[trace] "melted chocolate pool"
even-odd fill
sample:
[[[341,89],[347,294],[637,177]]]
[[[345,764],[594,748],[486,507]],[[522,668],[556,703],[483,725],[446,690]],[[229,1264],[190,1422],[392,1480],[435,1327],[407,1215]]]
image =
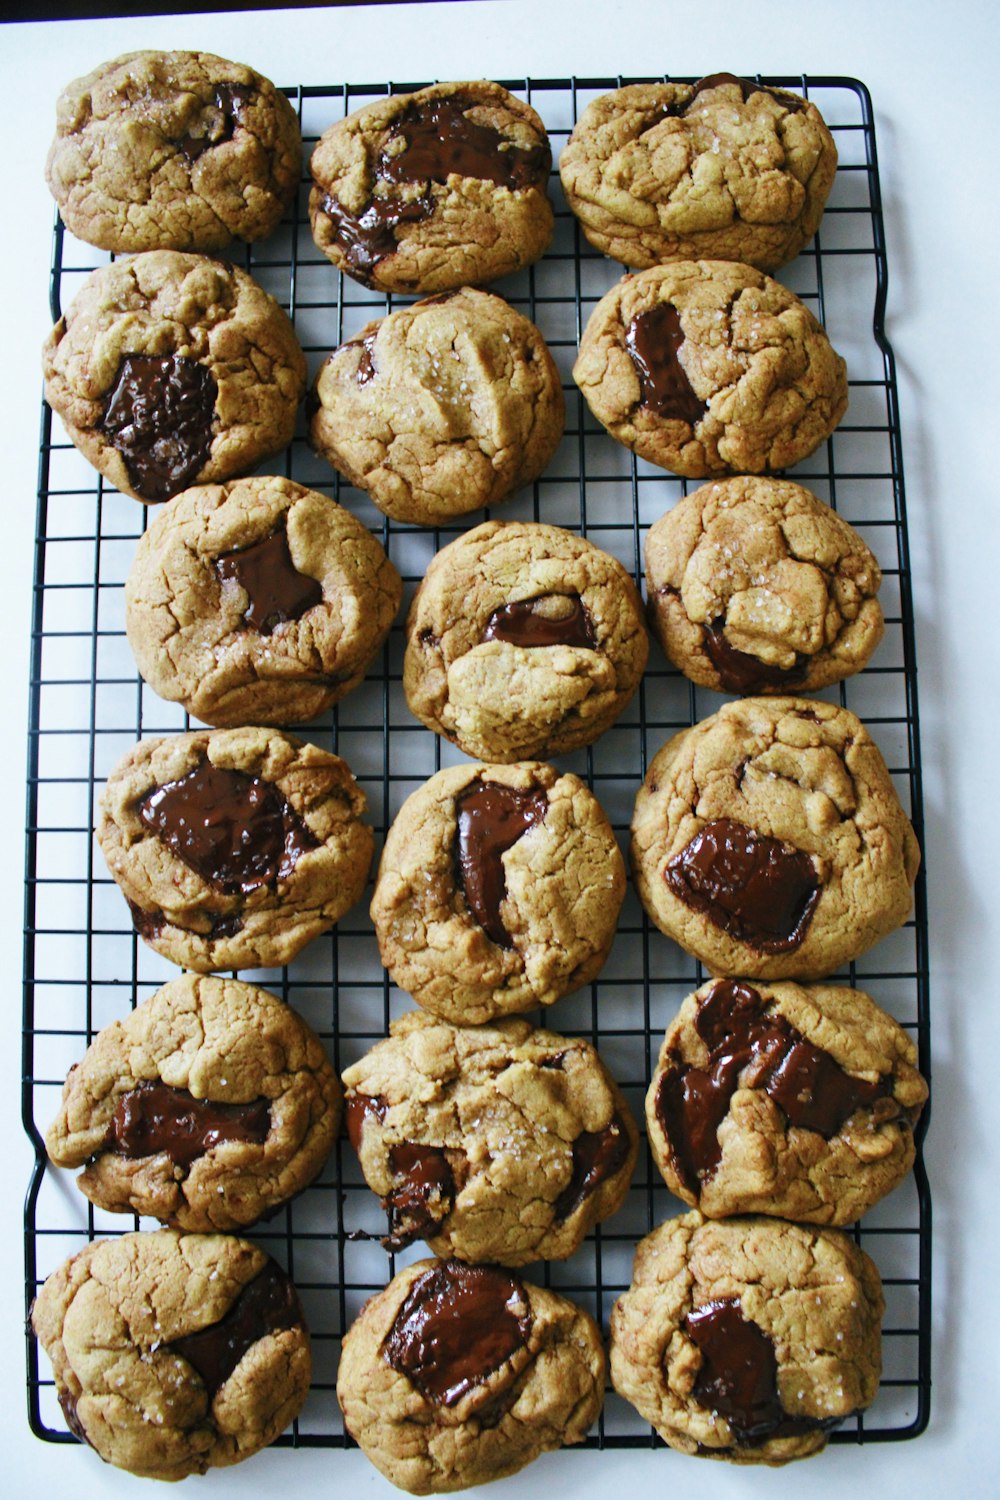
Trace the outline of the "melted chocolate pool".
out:
[[[544,790],[528,790],[475,780],[457,801],[457,860],[460,883],[472,913],[491,939],[501,947],[511,948],[512,940],[500,917],[500,906],[506,894],[506,881],[501,856],[525,834],[544,820],[549,800]]]
[[[189,1362],[202,1378],[211,1397],[219,1390],[251,1347],[267,1334],[292,1328],[303,1323],[301,1308],[293,1285],[278,1264],[269,1260],[259,1274],[245,1286],[223,1318],[198,1332],[174,1340],[168,1347]]]
[[[694,391],[678,355],[685,338],[677,310],[671,302],[662,302],[632,319],[626,331],[626,347],[639,376],[641,407],[664,420],[680,420],[693,428],[708,410],[708,405]]]
[[[278,625],[298,618],[323,600],[322,585],[315,579],[299,572],[293,563],[285,527],[281,527],[254,545],[224,554],[215,559],[214,568],[220,580],[237,582],[247,592],[248,604],[242,618],[247,625],[263,635],[271,635]]]
[[[526,648],[534,648],[567,645],[593,650],[596,646],[596,639],[591,619],[580,597],[576,595],[542,595],[532,599],[519,601],[502,606],[492,613],[483,632],[482,641],[499,640]],[[553,615],[540,611],[538,606],[556,599],[565,600],[560,613]]]
[[[752,694],[766,687],[789,687],[800,681],[808,670],[809,658],[800,654],[791,667],[785,668],[769,665],[751,653],[740,651],[729,643],[724,632],[724,620],[719,619],[704,627],[704,647],[717,672],[724,690],[738,694]]]
[[[573,1167],[570,1181],[554,1205],[555,1219],[563,1222],[604,1181],[613,1177],[625,1163],[630,1151],[630,1137],[621,1116],[616,1112],[608,1126],[600,1132],[582,1132],[573,1143]]]
[[[129,1158],[140,1158],[166,1152],[175,1164],[186,1167],[209,1150],[225,1141],[264,1143],[270,1127],[270,1103],[265,1097],[246,1103],[231,1104],[196,1098],[189,1091],[159,1082],[146,1081],[139,1084],[119,1097],[106,1142],[106,1148]]]
[[[132,488],[146,501],[159,502],[171,497],[192,482],[208,460],[211,448],[214,411],[219,388],[210,369],[199,362],[179,355],[153,356],[130,354],[122,359],[99,426],[110,442],[122,455]]]

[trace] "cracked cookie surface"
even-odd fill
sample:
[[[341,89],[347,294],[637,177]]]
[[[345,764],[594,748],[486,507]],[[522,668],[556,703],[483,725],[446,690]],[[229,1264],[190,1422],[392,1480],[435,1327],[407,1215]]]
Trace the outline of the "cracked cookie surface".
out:
[[[46,163],[46,179],[69,230],[89,243],[117,253],[152,250],[215,251],[235,240],[256,241],[271,233],[294,199],[301,170],[301,141],[296,113],[285,96],[253,69],[207,53],[140,51],[112,59],[67,86],[57,102],[57,131]]]
[[[192,484],[220,481],[249,470],[290,443],[306,381],[306,363],[289,319],[278,303],[239,268],[204,256],[153,250],[93,270],[42,349],[46,398],[80,452],[119,490],[147,503],[165,500]]]
[[[615,439],[651,463],[688,478],[782,470],[806,458],[833,432],[847,409],[848,392],[845,361],[833,350],[824,330],[804,304],[778,282],[747,265],[717,260],[680,260],[624,277],[595,307],[583,335],[572,375],[594,415]]]
[[[423,1260],[408,1267],[368,1301],[345,1336],[336,1389],[349,1432],[380,1471],[396,1486],[415,1494],[450,1492],[513,1474],[544,1452],[581,1441],[603,1405],[605,1358],[600,1332],[588,1313],[568,1299],[493,1266],[470,1266],[454,1261]]]
[[[928,1089],[916,1066],[916,1047],[905,1030],[862,991],[833,985],[759,984],[715,979],[688,997],[667,1030],[646,1099],[647,1130],[654,1160],[672,1192],[710,1218],[756,1213],[827,1226],[853,1223],[899,1183],[914,1163],[914,1132]]]
[[[45,1135],[49,1160],[61,1167],[85,1167],[76,1184],[99,1209],[150,1216],[184,1231],[211,1232],[245,1227],[295,1196],[321,1172],[340,1126],[341,1085],[318,1038],[296,1012],[262,988],[235,980],[187,974],[165,985],[124,1019],[103,1029],[67,1077],[58,1114]]]
[[[395,982],[427,1010],[458,1024],[475,1024],[550,1004],[596,977],[608,957],[625,891],[624,864],[609,822],[584,781],[542,763],[528,762],[508,766],[466,765],[442,770],[404,802],[386,837],[371,908],[382,961]]]
[[[816,106],[799,95],[721,74],[690,84],[631,84],[597,98],[587,107],[560,156],[560,174],[568,202],[594,247],[629,266],[642,269],[676,257],[740,261],[769,272],[793,259],[817,230],[836,170],[837,147]]]
[[[493,1261],[509,1266],[570,1257],[593,1226],[618,1210],[626,1194],[636,1158],[638,1134],[624,1099],[592,1046],[580,1039],[568,1039],[513,1018],[478,1027],[460,1027],[416,1011],[391,1024],[390,1035],[343,1074],[348,1130],[367,1182],[391,1214],[387,1247],[398,1248],[422,1237],[436,1254],[471,1262]]]
[[[451,295],[428,299],[370,323],[330,355],[319,370],[314,387],[317,408],[311,422],[311,444],[353,484],[366,491],[381,510],[396,520],[430,525],[495,504],[538,477],[552,457],[564,430],[564,402],[559,373],[540,331],[499,296],[467,287]]]
[[[388,632],[401,601],[402,582],[378,540],[350,512],[326,496],[283,478],[264,476],[186,490],[156,515],[139,541],[125,588],[127,635],[142,676],[162,698],[182,703],[189,713],[212,726],[301,723],[317,717],[355,688]]]
[[[314,182],[308,203],[315,244],[337,267],[365,285],[388,292],[427,293],[490,281],[537,261],[551,240],[554,219],[547,193],[552,154],[544,127],[536,112],[497,83],[482,81],[437,84],[412,94],[391,96],[358,110],[329,128],[316,146],[309,164]]]
[[[832,1426],[871,1404],[877,1392],[881,1368],[880,1322],[885,1307],[880,1279],[872,1260],[843,1233],[756,1217],[707,1221],[696,1211],[666,1222],[638,1244],[631,1288],[617,1301],[611,1317],[611,1381],[673,1448],[691,1455],[774,1465],[815,1454],[825,1446]]]
[[[458,538],[435,555],[413,600],[407,622],[404,687],[409,708],[425,725],[457,744],[467,754],[492,763],[563,754],[595,740],[619,717],[637,688],[647,660],[648,645],[641,600],[631,577],[618,561],[588,541],[558,527],[533,523],[490,521]]]
[[[277,1263],[248,1241],[228,1235],[183,1235],[171,1229],[93,1242],[49,1276],[34,1302],[31,1322],[53,1365],[57,1392],[70,1428],[107,1462],[142,1477],[173,1480],[238,1463],[270,1444],[302,1410],[312,1376],[309,1337],[294,1288]]]
[[[885,622],[876,596],[882,577],[876,558],[854,529],[812,493],[791,481],[747,476],[712,482],[681,499],[647,533],[645,555],[649,622],[668,659],[690,680],[721,692],[762,693],[813,692],[863,669],[882,638]]]
[[[816,699],[746,698],[733,703],[669,740],[654,758],[636,800],[632,826],[632,866],[639,896],[653,922],[716,975],[755,978],[821,978],[867,950],[909,917],[920,851],[881,754],[860,721],[849,711]]]
[[[373,830],[361,822],[367,801],[343,759],[273,728],[243,728],[199,731],[140,742],[115,766],[102,796],[96,836],[109,869],[129,903],[139,936],[171,961],[197,971],[281,966],[340,919],[364,892],[373,850]]]

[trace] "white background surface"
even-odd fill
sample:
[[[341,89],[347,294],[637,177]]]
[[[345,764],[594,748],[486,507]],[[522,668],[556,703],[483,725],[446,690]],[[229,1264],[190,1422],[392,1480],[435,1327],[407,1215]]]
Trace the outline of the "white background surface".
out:
[[[935,1203],[934,1388],[930,1430],[918,1440],[857,1449],[848,1445],[782,1471],[738,1469],[661,1452],[551,1454],[490,1493],[534,1500],[553,1488],[582,1499],[628,1489],[637,1500],[661,1496],[676,1484],[698,1500],[735,1495],[837,1497],[860,1487],[883,1500],[948,1494],[971,1500],[1000,1494],[997,1427],[1000,1384],[1000,1323],[994,1270],[1000,1226],[997,1186],[997,990],[993,957],[998,945],[998,656],[994,602],[998,589],[998,493],[991,449],[1000,419],[997,374],[998,327],[997,10],[991,0],[840,0],[837,4],[766,0],[602,0],[470,0],[466,3],[341,8],[10,26],[0,29],[0,80],[3,90],[0,394],[3,457],[0,598],[5,623],[0,851],[6,1022],[0,1053],[4,1131],[0,1367],[4,1419],[3,1486],[6,1495],[118,1497],[151,1491],[151,1483],[111,1470],[82,1449],[40,1444],[29,1432],[25,1414],[20,1210],[31,1159],[18,1122],[24,757],[39,395],[38,349],[49,327],[47,296],[52,211],[42,175],[57,93],[67,81],[117,53],[146,46],[211,50],[254,65],[279,84],[425,78],[736,72],[840,74],[863,79],[873,95],[890,264],[888,331],[897,357],[917,623],[931,937],[934,1097],[928,1161]],[[200,1496],[269,1500],[279,1489],[380,1498],[397,1494],[356,1452],[279,1450],[186,1484]]]

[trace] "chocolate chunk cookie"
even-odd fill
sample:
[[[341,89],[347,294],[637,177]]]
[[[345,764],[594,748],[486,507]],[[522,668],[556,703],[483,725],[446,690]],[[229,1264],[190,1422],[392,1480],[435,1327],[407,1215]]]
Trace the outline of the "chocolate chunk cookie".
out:
[[[411,94],[390,96],[355,112],[328,128],[313,152],[310,165],[314,183],[308,204],[314,240],[335,266],[367,286],[388,292],[427,293],[491,281],[539,259],[551,239],[554,219],[547,193],[552,154],[543,124],[533,109],[496,83],[481,81],[438,84]]]
[[[219,481],[249,470],[290,443],[306,381],[306,363],[287,315],[243,270],[217,260],[171,251],[153,251],[104,265],[90,274],[42,349],[46,398],[80,451],[118,489],[146,503],[165,500],[196,482]]]
[[[293,201],[301,172],[301,142],[297,115],[285,96],[255,70],[207,53],[140,51],[113,59],[68,85],[57,102],[57,131],[46,164],[46,178],[66,224],[76,236],[107,251],[128,252],[152,250],[215,251],[235,240],[256,241],[271,233]]]
[[[573,376],[594,415],[619,442],[653,464],[690,478],[781,470],[806,458],[833,432],[846,411],[848,394],[845,364],[808,308],[782,285],[749,266],[720,260],[676,261],[625,277],[596,305],[584,332]]]
[[[478,1027],[459,1027],[415,1011],[392,1023],[391,1034],[343,1074],[347,1128],[369,1186],[380,1195],[391,1219],[385,1248],[398,1249],[422,1237],[435,1252],[471,1262],[494,1261],[509,1266],[571,1256],[594,1225],[617,1211],[627,1191],[637,1152],[637,1130],[621,1093],[589,1043],[533,1028],[525,1020],[509,1019]]]
[[[238,1229],[269,1213],[307,1186],[323,1168],[339,1128],[341,1105],[340,1083],[318,1038],[296,1012],[265,990],[236,980],[186,974],[166,985],[127,1017],[104,1028],[66,1079],[59,1113],[45,1136],[49,1158],[59,1167],[86,1167],[76,1182],[88,1199],[104,1210],[149,1215],[185,1232]]]
[[[371,862],[374,834],[361,820],[367,802],[343,759],[274,729],[246,728],[207,730],[139,742],[113,770],[101,799],[97,838],[110,871],[129,902],[136,930],[154,949],[176,963],[197,971],[282,966],[312,939],[329,928],[362,896]]]
[[[466,287],[455,294],[427,299],[371,323],[329,356],[317,374],[311,444],[385,513],[397,520],[432,526],[502,500],[540,475],[558,446],[564,427],[564,399],[558,370],[537,327],[498,296]]]
[[[809,1223],[843,1225],[858,1219],[904,1178],[914,1160],[913,1130],[927,1096],[927,1086],[916,1069],[916,1049],[907,1032],[861,991],[830,985],[754,985],[734,980],[714,980],[689,996],[667,1030],[646,1100],[646,1120],[653,1157],[672,1192],[713,1219],[741,1213],[761,1213]]]
[[[370,661],[385,639],[401,601],[402,582],[377,539],[349,511],[323,495],[283,478],[263,476],[188,489],[157,514],[140,540],[125,588],[127,635],[142,676],[165,700],[178,701],[195,717],[214,726],[299,723],[321,715],[360,683]]]
[[[371,906],[382,961],[395,982],[427,1010],[459,1024],[479,1023],[551,1003],[595,978],[609,954],[625,889],[624,865],[609,822],[584,781],[535,761],[506,766],[465,765],[442,770],[406,800],[387,834]]]
[[[51,1274],[36,1298],[32,1313],[33,1328],[52,1361],[58,1397],[70,1429],[109,1463],[142,1477],[173,1480],[241,1462],[272,1442],[299,1413],[307,1396],[312,1371],[309,1338],[295,1289],[279,1265],[249,1241],[225,1235],[183,1235],[170,1229],[93,1242]]]
[[[396,1486],[414,1494],[451,1492],[513,1474],[544,1452],[581,1441],[603,1405],[605,1360],[600,1332],[587,1312],[559,1294],[529,1283],[496,1266],[424,1259],[402,1270],[383,1291],[370,1299],[344,1339],[336,1389],[348,1430],[374,1465]]]
[[[843,1233],[753,1217],[708,1222],[696,1211],[666,1222],[639,1243],[631,1286],[614,1307],[611,1322],[611,1377],[616,1390],[636,1407],[670,1446],[684,1453],[741,1463],[778,1465],[816,1453],[826,1445],[830,1430],[874,1400],[881,1371],[880,1321],[885,1307],[879,1275],[871,1259]]]
[[[652,921],[716,975],[758,978],[820,978],[860,955],[909,916],[920,853],[880,752],[859,720],[850,711],[815,699],[749,698],[734,702],[670,740],[655,757],[637,797],[632,826],[632,862],[638,893]]]
[[[642,84],[623,87],[597,98],[587,107],[560,156],[560,173],[567,200],[591,245],[629,266],[643,268],[676,258],[705,258],[740,261],[770,272],[794,258],[817,230],[835,176],[837,157],[836,145],[816,106],[798,95],[723,73],[689,84]]]
[[[432,561],[412,603],[407,623],[404,687],[410,710],[426,725],[456,743],[468,755],[499,763],[564,753],[593,742],[618,718],[638,686],[649,653],[641,600],[631,577],[618,561],[583,538],[548,524],[491,521],[473,529],[441,550]]]
[[[851,526],[805,488],[784,480],[743,476],[707,484],[687,496],[655,523],[647,535],[645,553],[650,625],[669,660],[694,682],[726,693],[786,693],[792,689],[813,692],[863,669],[883,636],[884,620],[876,597],[882,575],[874,555]]]

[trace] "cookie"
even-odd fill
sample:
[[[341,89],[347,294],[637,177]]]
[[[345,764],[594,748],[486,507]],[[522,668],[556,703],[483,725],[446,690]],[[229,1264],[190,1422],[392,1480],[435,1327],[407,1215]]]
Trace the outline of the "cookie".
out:
[[[426,299],[366,325],[360,333],[331,354],[317,373],[310,433],[312,445],[353,484],[369,493],[376,506],[395,520],[431,526],[499,502],[538,477],[553,456],[564,430],[564,400],[559,373],[538,328],[498,296],[466,287],[454,294]]]
[[[136,930],[150,946],[173,962],[202,973],[215,970],[282,966],[312,939],[332,926],[360,899],[366,883],[373,850],[373,831],[360,821],[367,802],[343,759],[274,729],[244,727],[230,730],[205,730],[139,742],[114,768],[102,796],[96,836],[110,871],[128,901]]]
[[[382,961],[396,984],[428,1011],[459,1024],[475,1024],[549,1004],[594,979],[608,957],[625,891],[624,864],[611,827],[598,802],[583,781],[541,762],[522,762],[508,766],[464,765],[440,771],[404,802],[386,837],[371,906]]]
[[[413,600],[407,620],[404,689],[409,708],[425,725],[458,745],[467,755],[498,763],[562,754],[595,741],[622,713],[638,686],[649,652],[641,600],[631,577],[618,561],[583,538],[548,524],[491,521],[480,525],[443,548],[432,561]]]
[[[622,87],[593,100],[577,123],[560,157],[560,174],[567,201],[592,246],[626,265],[643,269],[674,258],[733,260],[770,272],[794,258],[817,231],[836,171],[837,147],[817,107],[800,95],[722,73],[705,77],[695,84],[641,84]]]
[[[164,501],[196,482],[217,482],[245,472],[289,445],[306,382],[306,363],[289,319],[278,303],[238,267],[202,256],[152,250],[99,267],[88,276],[64,316],[56,324],[43,349],[44,395],[78,449],[116,488],[145,503]]]
[[[632,865],[638,893],[651,920],[716,975],[749,978],[821,978],[864,952],[909,917],[920,852],[880,752],[859,720],[847,710],[815,699],[749,698],[727,704],[717,713],[673,737],[656,755],[637,796],[632,825]]]
[[[471,1266],[455,1260],[423,1260],[407,1267],[365,1305],[344,1339],[336,1389],[347,1429],[374,1465],[397,1487],[415,1494],[451,1492],[513,1474],[544,1452],[581,1441],[601,1410],[604,1392],[605,1357],[600,1332],[590,1316],[567,1298],[527,1282],[496,1266]]]
[[[813,692],[863,669],[882,638],[885,623],[877,597],[882,575],[874,555],[851,526],[806,489],[789,481],[750,476],[712,482],[689,494],[652,526],[646,538],[645,555],[650,626],[669,660],[692,682],[722,692],[743,694]]]
[[[306,1187],[322,1170],[337,1134],[341,1112],[340,1083],[318,1038],[296,1012],[263,989],[235,980],[186,974],[164,986],[129,1015],[103,1029],[66,1079],[59,1111],[45,1136],[49,1159],[59,1167],[85,1167],[76,1184],[99,1209],[150,1216],[183,1231],[237,1230],[269,1214]]]
[[[402,582],[378,540],[351,513],[326,496],[283,478],[263,476],[188,489],[157,513],[139,542],[125,588],[126,632],[141,675],[162,698],[182,703],[188,713],[213,726],[297,724],[320,716],[360,683],[370,662],[385,639],[401,602]]]
[[[880,1279],[872,1260],[843,1233],[755,1217],[708,1221],[695,1211],[664,1223],[638,1245],[630,1289],[617,1301],[612,1314],[610,1363],[613,1386],[652,1424],[671,1447],[688,1454],[750,1464],[777,1465],[820,1452],[834,1427],[871,1404],[877,1392],[881,1367],[880,1321],[885,1307]]]
[[[514,1267],[539,1260],[570,1257],[594,1226],[618,1210],[628,1189],[636,1157],[637,1132],[626,1103],[592,1046],[580,1039],[568,1039],[513,1018],[478,1027],[458,1027],[421,1012],[412,1012],[391,1024],[391,1034],[343,1074],[347,1128],[368,1185],[379,1194],[390,1217],[390,1232],[382,1244],[395,1251],[422,1237],[436,1254],[471,1262],[491,1261]]]
[[[684,260],[625,276],[595,307],[584,332],[572,374],[594,416],[615,439],[651,463],[688,478],[780,471],[805,459],[835,430],[847,407],[848,393],[845,362],[832,348],[824,330],[804,304],[779,283],[747,265],[717,260]]]
[[[294,1287],[280,1266],[248,1241],[225,1235],[183,1235],[170,1229],[92,1242],[47,1278],[34,1303],[30,1320],[53,1365],[57,1394],[70,1430],[109,1463],[142,1477],[173,1480],[241,1462],[275,1440],[303,1408],[312,1374],[309,1337]]]
[[[713,1218],[756,1212],[825,1226],[851,1224],[898,1184],[914,1163],[914,1132],[928,1089],[916,1068],[916,1048],[905,1030],[862,991],[831,985],[754,985],[732,980],[714,980],[690,995],[668,1027],[646,1099],[646,1120],[653,1157],[673,1194]]]
[[[256,241],[271,233],[294,200],[301,172],[301,141],[297,115],[285,96],[253,69],[207,53],[140,51],[114,58],[66,86],[57,103],[57,130],[46,163],[46,179],[67,227],[85,242],[116,253],[154,250],[217,251],[236,240]]]
[[[554,219],[547,192],[552,157],[544,126],[534,110],[497,83],[480,81],[437,84],[413,93],[388,96],[349,115],[326,130],[312,154],[309,212],[314,242],[335,266],[366,286],[392,293],[428,293],[491,281],[537,261],[551,241]]]

